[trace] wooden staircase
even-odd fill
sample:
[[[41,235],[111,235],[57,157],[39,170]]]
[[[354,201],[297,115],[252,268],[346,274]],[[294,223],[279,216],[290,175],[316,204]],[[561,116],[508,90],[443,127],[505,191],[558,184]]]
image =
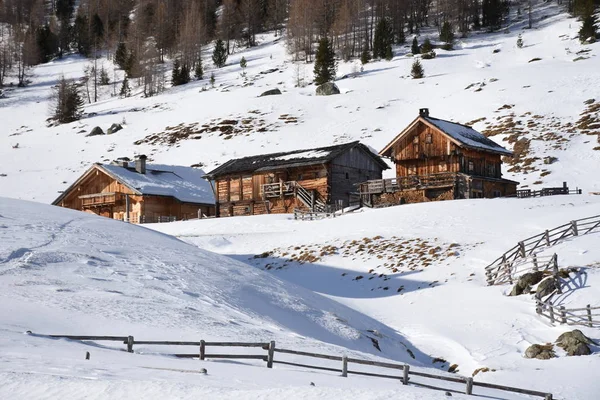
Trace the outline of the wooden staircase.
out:
[[[300,201],[312,211],[317,212],[327,212],[327,206],[323,200],[320,197],[319,193],[315,190],[310,191],[306,189],[301,185],[297,182],[295,182],[295,192],[296,198],[300,200]]]

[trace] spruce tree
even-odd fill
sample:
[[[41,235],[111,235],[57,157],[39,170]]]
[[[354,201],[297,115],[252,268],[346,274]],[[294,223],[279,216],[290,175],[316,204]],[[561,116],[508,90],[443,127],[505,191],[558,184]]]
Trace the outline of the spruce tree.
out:
[[[391,43],[389,43],[386,48],[385,53],[385,58],[387,61],[391,61],[393,58],[393,52]]]
[[[131,90],[129,85],[127,76],[125,76],[123,81],[121,87],[119,95],[122,97],[130,97],[131,95]]]
[[[123,70],[125,70],[127,66],[127,52],[126,45],[124,42],[120,42],[117,47],[115,54],[115,63]]]
[[[101,85],[105,86],[110,84],[110,78],[109,78],[107,70],[102,66],[100,73],[100,85]]]
[[[240,61],[240,64],[239,64],[242,69],[244,70],[247,66],[247,61],[243,55]]]
[[[195,67],[194,75],[197,80],[202,80],[204,71],[203,70],[202,59],[199,57]]]
[[[213,62],[217,68],[221,68],[226,65],[227,55],[227,51],[225,46],[223,40],[219,39],[217,39],[213,52],[212,58]]]
[[[424,41],[421,47],[421,53],[428,53],[432,51],[433,49],[433,47],[431,43],[429,38],[427,36]]]
[[[453,49],[454,35],[451,24],[447,21],[442,25],[442,26],[439,39],[445,43],[444,48],[445,50],[449,50]]]
[[[388,57],[391,51],[391,47],[393,40],[393,30],[391,25],[387,18],[382,18],[378,23],[374,34],[373,45],[373,56],[376,58],[383,59]]]
[[[595,41],[597,33],[597,28],[595,24],[595,18],[593,14],[589,14],[588,16],[584,17],[581,27],[579,31],[579,38],[582,43],[588,39],[592,38],[592,41]]]
[[[420,54],[420,50],[418,42],[417,37],[415,36],[412,43],[411,50],[411,51],[413,55]]]
[[[361,54],[361,62],[363,65],[368,63],[371,59],[370,53],[369,52],[366,46],[365,46]]]
[[[181,68],[179,59],[175,59],[173,65],[172,75],[171,82],[172,82],[172,86],[177,86],[181,84]]]
[[[424,77],[424,71],[423,67],[420,62],[419,59],[415,59],[412,65],[411,71],[411,75],[413,79],[419,79]]]
[[[53,98],[55,102],[53,110],[53,118],[60,123],[69,123],[80,119],[83,112],[84,101],[80,94],[77,86],[74,82],[66,80],[63,75],[57,85],[53,90]]]
[[[516,43],[518,48],[522,48],[524,44],[522,37],[522,36],[520,33],[518,36],[517,43]]]
[[[191,79],[190,73],[191,74],[190,68],[187,64],[183,64],[181,68],[180,79],[180,84],[184,84],[189,83],[189,82]]]
[[[315,57],[314,75],[316,85],[320,85],[327,82],[331,81],[335,78],[337,65],[336,67],[335,55],[331,44],[327,37],[324,37],[319,40],[319,43]]]
[[[406,40],[403,28],[400,28],[396,35],[396,44],[403,44],[407,41]]]

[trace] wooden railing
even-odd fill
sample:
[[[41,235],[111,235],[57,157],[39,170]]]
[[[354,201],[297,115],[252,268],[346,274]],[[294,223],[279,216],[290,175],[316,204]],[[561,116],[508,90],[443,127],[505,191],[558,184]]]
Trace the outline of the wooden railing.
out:
[[[390,193],[410,189],[416,189],[435,188],[451,186],[455,184],[457,175],[456,173],[439,173],[430,175],[416,176],[399,177],[388,179],[371,180],[358,184],[360,193],[362,195]]]
[[[592,327],[600,327],[600,307],[593,307],[589,304],[585,307],[568,309],[563,306],[556,306],[551,300],[552,296],[549,296],[547,300],[536,299],[536,313],[540,316],[547,318],[553,323],[557,322],[568,325],[576,325]]]
[[[327,212],[327,206],[317,190],[306,190],[301,184],[296,181],[287,181],[285,182],[281,182],[266,184],[262,185],[263,200],[280,197],[293,196],[298,199],[313,212]]]
[[[556,254],[549,256],[539,256],[534,254],[523,258],[503,264],[501,268],[498,268],[491,272],[486,271],[486,276],[488,285],[495,285],[512,284],[521,274],[533,271],[550,272],[554,275],[558,275],[558,263]]]
[[[295,187],[296,182],[292,181],[285,182],[279,182],[275,183],[263,184],[262,187],[263,199],[278,197],[291,196],[295,195]]]
[[[543,188],[539,190],[523,189],[517,190],[515,195],[511,196],[506,196],[509,197],[525,198],[534,197],[540,197],[558,195],[582,194],[582,189],[569,189],[565,181],[562,187],[557,187]]]
[[[275,341],[254,343],[250,342],[208,342],[203,340],[197,341],[136,341],[133,336],[86,336],[64,335],[48,335],[36,334],[30,331],[26,332],[32,336],[59,339],[59,338],[83,341],[116,341],[127,345],[127,351],[133,353],[133,345],[188,346],[198,347],[197,353],[169,354],[180,358],[219,359],[252,359],[265,361],[267,368],[272,368],[274,364],[278,364],[325,371],[339,372],[343,378],[351,374],[381,378],[396,379],[404,385],[413,385],[438,390],[459,392],[451,389],[438,387],[422,382],[415,382],[410,376],[455,383],[464,385],[464,394],[488,397],[483,394],[473,393],[474,387],[478,387],[542,397],[546,400],[553,400],[553,395],[550,393],[483,382],[477,382],[471,377],[454,376],[434,374],[427,372],[417,371],[409,365],[375,361],[362,359],[316,353],[280,348],[276,347]],[[275,353],[293,355],[339,362],[338,367],[304,364],[283,360],[275,359]],[[206,353],[207,347],[234,347],[259,348],[266,351],[266,354],[228,354]],[[395,375],[353,370],[348,368],[352,364],[390,369],[403,372],[402,374]]]
[[[117,193],[111,192],[113,193],[101,193],[78,196],[82,203],[82,206],[96,206],[110,204],[115,204],[121,197],[121,193]]]
[[[498,276],[502,275],[502,271],[513,269],[512,265],[518,261],[534,254],[534,251],[552,246],[571,237],[580,236],[596,232],[600,232],[600,215],[572,221],[568,223],[523,240],[495,260],[485,268],[488,285],[493,285]]]

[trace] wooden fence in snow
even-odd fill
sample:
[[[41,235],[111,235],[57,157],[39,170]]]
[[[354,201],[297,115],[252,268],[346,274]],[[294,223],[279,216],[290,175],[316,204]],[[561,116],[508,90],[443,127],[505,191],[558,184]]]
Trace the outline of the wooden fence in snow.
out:
[[[572,221],[568,223],[555,228],[533,236],[519,242],[513,247],[495,260],[485,268],[488,285],[494,285],[496,280],[504,275],[509,271],[513,270],[513,265],[521,260],[533,255],[534,251],[552,246],[570,237],[580,236],[595,232],[600,232],[600,215]]]
[[[557,306],[551,301],[554,293],[545,300],[536,299],[536,313],[540,316],[547,318],[553,324],[557,322],[561,324],[585,326],[590,327],[600,327],[600,307],[593,307],[589,304],[585,307],[568,309],[563,306]]]
[[[460,384],[464,386],[464,393],[468,395],[490,397],[483,394],[474,393],[474,388],[478,387],[541,397],[545,400],[553,400],[553,395],[550,393],[489,383],[475,381],[472,377],[453,376],[433,374],[414,370],[410,365],[375,361],[362,359],[300,351],[276,347],[275,341],[265,342],[208,342],[203,340],[197,341],[159,341],[135,340],[133,336],[89,336],[67,335],[47,335],[37,334],[27,331],[30,335],[38,337],[84,341],[113,341],[125,344],[128,352],[133,353],[135,345],[184,346],[193,346],[199,350],[194,353],[187,353],[165,354],[181,358],[196,358],[201,360],[212,359],[242,359],[263,360],[268,368],[273,368],[274,363],[296,367],[340,373],[343,378],[353,374],[372,377],[394,379],[405,385],[411,385],[433,389],[459,393],[463,392],[455,389],[442,388],[422,382],[415,382],[411,376]],[[337,362],[337,366],[324,366],[298,363],[275,358],[275,353],[313,358]],[[267,353],[250,354],[207,353],[207,347],[237,347],[259,349]],[[398,371],[398,374],[387,374],[361,371],[350,369],[350,365],[358,365],[382,368]]]

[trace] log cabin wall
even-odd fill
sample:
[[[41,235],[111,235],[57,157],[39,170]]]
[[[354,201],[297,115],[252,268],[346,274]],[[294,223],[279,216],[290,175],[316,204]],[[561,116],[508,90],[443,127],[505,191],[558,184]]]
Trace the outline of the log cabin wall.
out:
[[[396,174],[400,177],[415,175],[424,175],[447,172],[459,172],[467,174],[495,178],[501,178],[501,155],[482,151],[460,148],[439,130],[420,122],[393,146],[393,154],[396,165]]]
[[[380,165],[376,163],[374,159],[359,148],[353,148],[335,158],[330,165],[330,171],[328,184],[330,188],[330,202],[335,204],[340,200],[345,208],[349,205],[349,194],[358,191],[356,184],[373,179],[382,179],[382,169]]]

